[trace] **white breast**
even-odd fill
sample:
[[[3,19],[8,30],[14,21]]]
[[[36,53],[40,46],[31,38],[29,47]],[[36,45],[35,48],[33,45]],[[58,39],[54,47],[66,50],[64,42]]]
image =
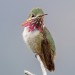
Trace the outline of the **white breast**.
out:
[[[39,30],[35,29],[34,30],[29,32],[28,29],[28,27],[25,27],[23,32],[22,35],[25,42],[26,44],[29,37],[30,38],[31,36],[31,38],[37,36],[39,34]]]

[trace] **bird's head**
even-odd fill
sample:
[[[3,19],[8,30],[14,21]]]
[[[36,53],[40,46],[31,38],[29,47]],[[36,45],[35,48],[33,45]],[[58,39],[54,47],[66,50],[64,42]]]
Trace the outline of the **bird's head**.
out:
[[[39,30],[41,31],[39,32],[42,32],[42,28],[44,24],[43,23],[43,19],[45,15],[46,15],[48,14],[44,14],[43,10],[39,8],[35,8],[33,9],[32,9],[27,20],[22,24],[22,26],[27,27],[28,26],[29,27],[29,31],[33,31],[35,28]]]

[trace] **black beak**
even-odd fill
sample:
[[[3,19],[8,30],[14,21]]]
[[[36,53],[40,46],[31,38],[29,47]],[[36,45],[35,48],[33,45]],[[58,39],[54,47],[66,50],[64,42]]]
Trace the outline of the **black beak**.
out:
[[[42,14],[37,17],[42,17],[46,15],[49,15],[47,14]]]

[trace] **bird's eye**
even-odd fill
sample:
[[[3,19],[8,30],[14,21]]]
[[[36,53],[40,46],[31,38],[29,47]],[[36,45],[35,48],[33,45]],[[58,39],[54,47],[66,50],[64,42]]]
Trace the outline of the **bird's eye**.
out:
[[[35,17],[34,13],[33,15],[32,13],[32,17]]]

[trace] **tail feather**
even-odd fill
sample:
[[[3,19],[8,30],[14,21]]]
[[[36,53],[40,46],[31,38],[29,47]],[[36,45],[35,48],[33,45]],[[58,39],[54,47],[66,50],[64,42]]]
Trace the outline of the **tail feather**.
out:
[[[41,44],[42,48],[41,52],[40,57],[45,67],[50,71],[54,71],[55,69],[55,65],[53,59],[53,57],[51,53],[51,51],[50,49],[49,51],[50,47],[48,43],[46,39],[46,42],[44,39]]]

